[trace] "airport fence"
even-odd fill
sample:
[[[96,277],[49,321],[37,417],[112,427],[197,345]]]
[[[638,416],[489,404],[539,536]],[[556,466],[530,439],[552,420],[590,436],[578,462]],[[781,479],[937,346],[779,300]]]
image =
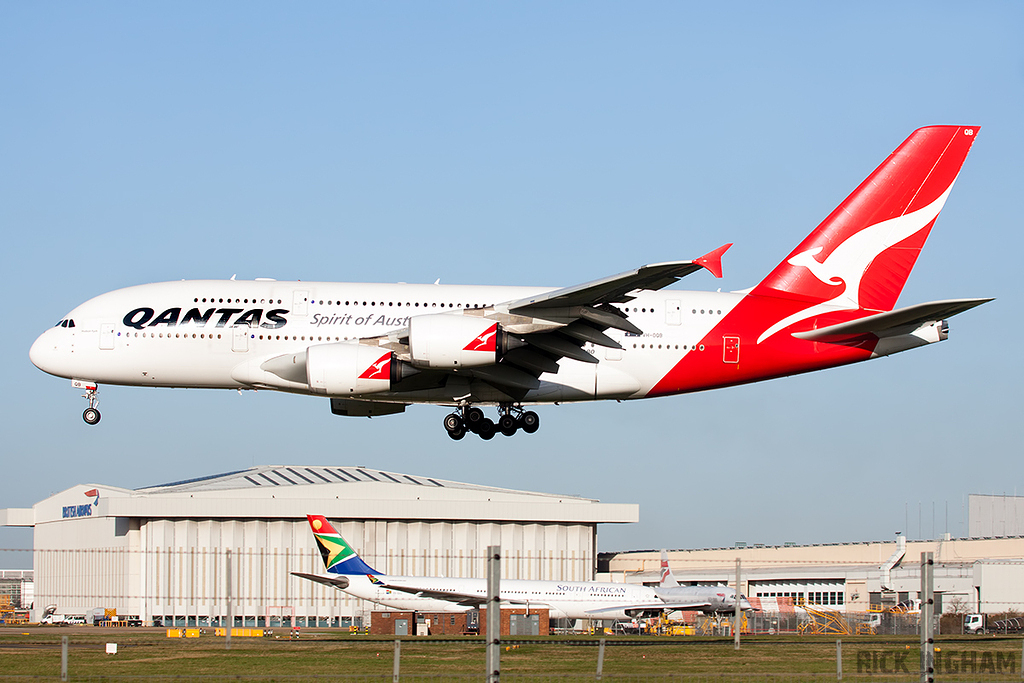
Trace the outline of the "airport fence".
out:
[[[135,676],[71,676],[64,678],[57,676],[3,676],[3,680],[15,683],[182,683],[218,683],[222,681],[244,683],[376,683],[387,681],[393,683],[438,683],[442,681],[457,683],[486,683],[487,677],[483,674],[453,673],[439,674],[405,674],[395,677],[391,674],[370,675],[292,676],[262,676],[256,675],[234,676],[192,676],[188,675],[166,676],[139,675]],[[500,680],[509,683],[579,683],[595,681],[614,683],[822,683],[837,680],[836,674],[760,674],[732,673],[710,674],[678,673],[660,674],[638,673],[618,673],[599,676],[592,674],[500,674]],[[993,682],[1020,681],[1019,674],[1004,673],[995,673],[942,675],[935,680],[953,683]],[[910,674],[847,675],[838,680],[848,683],[908,683],[921,680],[917,672]]]

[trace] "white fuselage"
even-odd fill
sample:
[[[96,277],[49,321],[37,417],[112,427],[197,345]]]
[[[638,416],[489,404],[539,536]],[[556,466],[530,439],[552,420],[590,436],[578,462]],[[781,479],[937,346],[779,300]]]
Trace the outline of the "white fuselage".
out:
[[[236,389],[263,388],[314,394],[303,382],[289,383],[259,367],[270,358],[304,351],[310,346],[375,337],[408,327],[411,316],[484,308],[544,292],[551,288],[257,281],[172,281],[131,287],[98,296],[73,309],[61,324],[43,333],[29,352],[34,364],[52,375],[101,383],[139,386]],[[584,345],[600,362],[586,363],[566,358],[558,360],[559,372],[541,374],[539,387],[526,394],[522,403],[642,398],[685,355],[696,352],[701,340],[743,298],[742,294],[664,290],[640,292],[629,304],[629,320],[644,331],[638,336],[612,329],[605,332],[623,346],[622,350]],[[373,401],[454,404],[470,393],[477,404],[502,400],[483,382],[474,382],[471,377],[452,376],[444,385],[402,392],[388,391],[372,394]]]
[[[548,609],[550,618],[589,619],[622,619],[629,618],[625,611],[626,606],[661,602],[653,589],[646,586],[618,583],[541,581],[537,580],[501,580],[500,595],[503,603],[514,603],[516,607],[534,606]],[[467,612],[475,607],[433,598],[419,597],[412,594],[376,585],[366,575],[348,576],[349,586],[343,590],[351,595],[398,610],[426,612]],[[486,579],[424,577],[380,576],[381,581],[394,586],[406,585],[420,589],[443,591],[486,598]]]

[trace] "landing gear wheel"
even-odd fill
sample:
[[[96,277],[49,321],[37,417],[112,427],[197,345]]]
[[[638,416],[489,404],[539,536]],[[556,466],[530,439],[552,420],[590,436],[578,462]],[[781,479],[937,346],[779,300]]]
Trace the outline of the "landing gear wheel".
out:
[[[465,432],[465,426],[460,415],[453,413],[446,416],[443,423],[446,430],[449,434],[456,432]]]
[[[452,431],[447,432],[449,436],[452,440],[460,440],[464,438],[466,434],[466,430],[464,428],[460,428],[460,429]]]
[[[498,428],[501,433],[509,437],[514,436],[519,427],[517,419],[510,414],[506,413],[501,415],[498,422]]]
[[[90,425],[94,425],[99,422],[101,418],[101,413],[96,409],[91,407],[86,409],[83,413],[83,418],[86,423]]]
[[[488,418],[484,417],[477,429],[477,434],[484,440],[490,440],[495,436],[496,430],[494,422]]]
[[[539,416],[534,411],[526,411],[519,418],[521,428],[527,433],[531,434],[536,432],[539,428]]]
[[[479,434],[483,423],[487,419],[481,409],[475,407],[471,407],[466,410],[464,414],[465,425],[469,430]]]

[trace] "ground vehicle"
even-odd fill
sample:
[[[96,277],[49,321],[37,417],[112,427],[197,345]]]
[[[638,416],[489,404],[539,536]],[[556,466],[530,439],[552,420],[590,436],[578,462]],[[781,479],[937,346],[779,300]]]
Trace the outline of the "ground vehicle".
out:
[[[40,619],[40,624],[63,625],[82,625],[86,624],[84,615],[71,615],[49,614]]]
[[[963,632],[966,634],[981,634],[985,632],[985,614],[968,614],[964,616]]]

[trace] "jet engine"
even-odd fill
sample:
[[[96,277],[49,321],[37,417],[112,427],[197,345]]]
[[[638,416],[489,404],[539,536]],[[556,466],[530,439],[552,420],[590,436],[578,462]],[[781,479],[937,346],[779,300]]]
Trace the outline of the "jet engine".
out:
[[[398,360],[390,350],[354,343],[336,343],[311,346],[306,350],[306,379],[311,390],[316,393],[337,396],[371,394],[389,390],[392,384],[417,371]]]
[[[437,314],[412,317],[409,324],[409,344],[411,361],[414,366],[453,369],[489,365],[496,363],[504,353],[513,348],[524,345],[522,341],[503,332],[499,323],[484,318],[459,314]]]

